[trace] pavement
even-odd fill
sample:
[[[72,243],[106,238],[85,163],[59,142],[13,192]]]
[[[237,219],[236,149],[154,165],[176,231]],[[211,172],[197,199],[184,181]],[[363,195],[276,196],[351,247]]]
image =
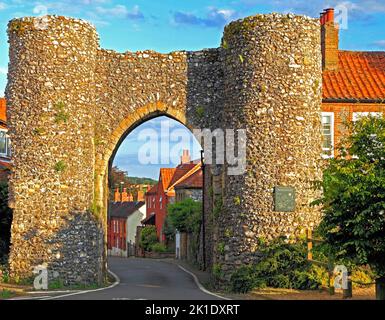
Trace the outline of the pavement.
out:
[[[109,268],[118,278],[114,284],[107,288],[85,291],[62,293],[47,293],[42,296],[24,297],[21,299],[54,300],[221,300],[226,298],[217,295],[208,291],[201,285],[198,277],[184,266],[180,266],[177,262],[139,258],[126,258],[110,257],[108,262]]]

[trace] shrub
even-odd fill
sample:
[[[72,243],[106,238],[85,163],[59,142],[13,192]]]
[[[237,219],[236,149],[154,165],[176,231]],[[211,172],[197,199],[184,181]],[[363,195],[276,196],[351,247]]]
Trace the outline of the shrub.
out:
[[[323,197],[314,204],[323,204],[324,216],[319,228],[320,233],[333,252],[337,260],[342,262],[347,266],[351,263],[357,265],[370,265],[379,277],[385,278],[385,218],[384,214],[385,202],[385,118],[364,117],[360,120],[352,123],[348,127],[350,134],[341,142],[338,157],[330,160],[328,168],[324,172],[323,181],[319,183],[323,190]]]
[[[199,233],[201,223],[202,207],[202,203],[193,200],[188,198],[183,201],[168,205],[168,217],[167,221],[173,228],[181,232],[188,232]]]
[[[318,266],[314,266],[307,260],[305,244],[301,241],[294,244],[288,244],[282,239],[278,239],[269,244],[260,244],[259,252],[262,256],[259,263],[249,266],[242,267],[233,273],[230,280],[230,289],[235,292],[244,293],[256,288],[271,287],[293,289],[318,289],[327,282],[327,273],[325,269],[321,271]]]
[[[5,264],[6,262],[9,251],[11,234],[12,214],[12,210],[8,206],[8,186],[6,182],[0,182],[0,264]]]
[[[152,226],[146,226],[142,229],[140,239],[140,244],[139,242],[140,247],[146,251],[150,251],[152,246],[153,245],[158,242],[156,231],[156,227],[151,225]]]
[[[167,252],[167,248],[164,244],[160,243],[155,243],[150,247],[151,251],[159,253],[166,252]]]
[[[231,275],[230,284],[230,290],[233,292],[242,293],[246,293],[250,291],[256,287],[256,283],[255,282],[256,278],[254,275],[252,267],[248,266],[243,266],[239,268]]]
[[[375,275],[369,266],[358,266],[354,268],[352,272],[351,277],[353,288],[356,287],[365,287],[369,284],[373,283],[375,279]]]

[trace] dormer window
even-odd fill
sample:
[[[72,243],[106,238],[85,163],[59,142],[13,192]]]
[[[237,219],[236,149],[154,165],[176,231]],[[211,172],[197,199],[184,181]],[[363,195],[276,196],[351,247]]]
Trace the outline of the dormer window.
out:
[[[0,129],[0,156],[3,157],[10,157],[11,153],[10,148],[10,140],[7,134],[7,131],[3,129]]]

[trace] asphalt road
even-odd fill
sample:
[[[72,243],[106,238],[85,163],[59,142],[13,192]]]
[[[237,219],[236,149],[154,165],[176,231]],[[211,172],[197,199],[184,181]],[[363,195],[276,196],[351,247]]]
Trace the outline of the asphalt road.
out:
[[[204,292],[198,287],[191,275],[182,270],[175,264],[158,260],[133,258],[109,258],[109,269],[117,275],[120,279],[120,283],[116,286],[112,288],[99,291],[72,295],[58,295],[55,299],[66,300],[218,300],[220,298]]]

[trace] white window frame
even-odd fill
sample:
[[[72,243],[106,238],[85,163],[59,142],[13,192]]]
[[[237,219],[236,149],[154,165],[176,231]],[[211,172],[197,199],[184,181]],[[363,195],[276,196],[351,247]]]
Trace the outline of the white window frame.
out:
[[[0,156],[3,157],[9,158],[11,155],[10,144],[10,140],[8,134],[7,135],[8,130],[6,129],[0,128],[0,131],[5,133],[5,147],[6,153],[0,152]]]
[[[322,147],[322,158],[326,159],[333,158],[334,158],[334,145],[335,139],[334,122],[335,120],[334,119],[335,117],[334,112],[322,112],[321,115],[321,127],[323,131],[322,125],[323,127],[323,117],[326,116],[330,116],[331,134],[331,150],[327,149]],[[329,152],[329,150],[331,154],[330,156],[323,153],[325,152]],[[322,131],[322,135],[323,137],[323,133]]]

